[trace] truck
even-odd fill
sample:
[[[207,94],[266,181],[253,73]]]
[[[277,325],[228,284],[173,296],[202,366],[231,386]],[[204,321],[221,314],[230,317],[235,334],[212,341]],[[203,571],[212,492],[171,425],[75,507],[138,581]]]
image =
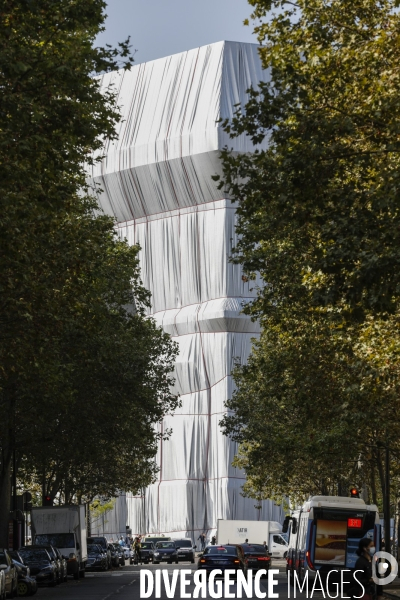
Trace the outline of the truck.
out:
[[[277,522],[273,521],[232,520],[218,519],[217,530],[217,538],[218,544],[244,544],[247,539],[250,544],[267,544],[269,553],[274,557],[279,558],[286,558],[288,549],[287,541],[280,535],[282,531],[282,525]]]
[[[32,540],[33,544],[42,546],[51,545],[58,548],[61,553],[67,560],[67,572],[76,579],[85,576],[85,570],[87,559],[87,542],[85,509],[84,505],[69,506],[33,507],[31,514]]]

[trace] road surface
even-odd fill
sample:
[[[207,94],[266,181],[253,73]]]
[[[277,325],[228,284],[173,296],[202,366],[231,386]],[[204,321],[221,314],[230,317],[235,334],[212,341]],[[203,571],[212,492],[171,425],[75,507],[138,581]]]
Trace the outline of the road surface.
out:
[[[85,578],[78,581],[69,579],[68,583],[54,588],[40,588],[35,600],[84,600],[140,600],[140,569],[147,569],[153,572],[157,569],[166,569],[172,579],[174,570],[187,569],[193,573],[197,567],[188,563],[182,563],[178,565],[154,565],[133,566],[127,565],[119,570],[103,573],[88,573]],[[279,593],[279,600],[285,600],[289,598],[286,577],[284,572],[283,563],[275,561],[272,568],[280,568],[280,573],[274,576],[278,583],[274,588],[274,592]],[[262,578],[260,589],[268,594],[268,581]],[[185,590],[192,595],[195,586],[192,580]],[[320,600],[324,597],[321,592],[315,592],[311,598]],[[178,578],[178,583],[174,597],[177,600],[181,598]],[[163,585],[161,586],[161,600],[168,599]],[[297,593],[296,597],[300,600],[305,600],[306,595]],[[212,598],[208,590],[205,598]],[[235,584],[231,588],[231,592],[235,592]],[[155,599],[154,593],[149,599]],[[293,596],[293,590],[291,590],[291,600]],[[222,598],[226,597],[223,590]],[[193,580],[190,574],[188,579]]]

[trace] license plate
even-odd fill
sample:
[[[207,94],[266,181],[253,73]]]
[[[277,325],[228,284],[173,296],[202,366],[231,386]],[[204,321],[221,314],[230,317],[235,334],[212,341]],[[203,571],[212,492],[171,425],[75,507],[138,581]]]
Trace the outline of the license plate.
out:
[[[164,553],[163,558],[167,558],[168,556],[169,555],[165,554]]]
[[[226,561],[221,561],[223,560],[219,561],[218,560],[214,561],[215,564],[219,564],[224,565],[230,564]]]

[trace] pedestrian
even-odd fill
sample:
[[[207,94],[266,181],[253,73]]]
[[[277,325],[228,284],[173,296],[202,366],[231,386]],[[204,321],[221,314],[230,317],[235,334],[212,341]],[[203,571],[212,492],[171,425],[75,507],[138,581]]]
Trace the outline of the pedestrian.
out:
[[[216,545],[216,536],[214,536],[216,535],[212,536],[211,541],[211,545]]]
[[[245,541],[246,545],[248,543],[248,539],[246,537]]]
[[[120,536],[119,543],[120,546],[123,546],[124,544],[123,536]]]
[[[265,547],[266,552],[268,552],[268,546],[266,541],[264,541],[263,543],[264,549]]]
[[[140,562],[141,566],[142,565],[141,544],[141,536],[138,536],[135,540],[134,544],[135,558],[137,562],[138,564],[140,559]]]
[[[353,598],[361,598],[364,600],[373,600],[375,593],[375,588],[372,576],[372,558],[375,552],[374,542],[369,538],[364,537],[359,542],[358,549],[355,551],[359,558],[358,558],[355,565],[354,572],[357,572],[353,585],[350,592]]]
[[[199,536],[198,540],[200,540],[201,550],[202,551],[204,551],[206,543],[206,536],[205,532],[202,532]]]

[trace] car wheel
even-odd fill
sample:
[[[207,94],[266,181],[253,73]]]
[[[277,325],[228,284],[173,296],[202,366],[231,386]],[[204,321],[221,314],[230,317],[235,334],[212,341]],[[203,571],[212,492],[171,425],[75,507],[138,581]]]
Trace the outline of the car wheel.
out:
[[[50,583],[50,587],[55,587],[57,584],[57,579],[55,574],[53,579]]]
[[[79,571],[75,573],[73,575],[74,580],[79,580]]]
[[[17,590],[18,596],[27,596],[29,593],[29,588],[28,584],[24,581],[20,581],[17,586]]]
[[[85,574],[86,574],[85,570],[81,570],[79,573],[79,577],[81,578],[85,578]]]
[[[178,564],[179,562],[177,558],[175,561],[175,564]]]
[[[191,564],[194,564],[195,562],[194,556],[191,560]]]
[[[153,561],[153,564],[160,564],[159,561]]]
[[[66,584],[68,580],[68,576],[67,573],[65,573],[64,577],[64,581]]]

